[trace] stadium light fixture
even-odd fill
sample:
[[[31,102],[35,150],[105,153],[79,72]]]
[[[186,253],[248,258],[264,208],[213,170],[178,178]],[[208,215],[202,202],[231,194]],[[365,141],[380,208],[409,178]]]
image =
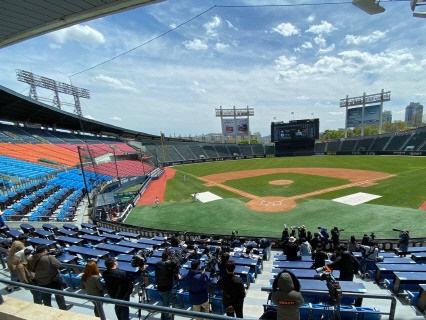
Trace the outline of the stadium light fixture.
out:
[[[373,0],[353,0],[352,3],[354,5],[363,11],[371,15],[372,15],[385,12],[385,8],[384,8],[378,4],[380,3]]]

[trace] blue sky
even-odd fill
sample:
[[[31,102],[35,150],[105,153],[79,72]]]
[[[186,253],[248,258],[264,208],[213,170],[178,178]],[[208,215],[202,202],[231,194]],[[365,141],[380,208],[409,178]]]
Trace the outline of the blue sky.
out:
[[[405,107],[411,102],[426,103],[425,89],[426,49],[426,20],[412,17],[409,2],[380,2],[386,11],[381,14],[370,16],[352,5],[338,0],[244,1],[221,0],[211,1],[189,0],[169,0],[155,4],[112,15],[44,35],[0,50],[0,84],[23,94],[28,94],[29,86],[16,80],[15,69],[21,69],[91,90],[91,100],[80,100],[84,116],[114,125],[157,135],[161,131],[167,135],[198,135],[221,132],[220,118],[215,118],[215,108],[253,107],[255,115],[250,118],[250,131],[270,135],[270,122],[316,117],[320,118],[320,130],[344,128],[344,109],[339,108],[339,100],[343,98],[377,93],[383,89],[391,92],[391,101],[384,104],[384,110],[392,110],[394,120],[404,120]],[[37,89],[40,96],[54,98],[51,92]],[[72,97],[61,95],[61,101],[72,103]],[[228,7],[233,5],[247,5],[250,7]],[[293,6],[273,6],[277,4],[290,4]],[[335,5],[317,4],[335,2]]]

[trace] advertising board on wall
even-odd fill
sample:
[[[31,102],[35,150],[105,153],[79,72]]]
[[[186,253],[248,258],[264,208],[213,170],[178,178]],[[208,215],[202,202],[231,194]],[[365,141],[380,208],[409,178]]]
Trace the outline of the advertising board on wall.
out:
[[[223,118],[222,121],[222,131],[223,135],[229,135],[231,136],[236,134],[241,135],[247,135],[248,133],[248,120],[247,118],[227,119]]]

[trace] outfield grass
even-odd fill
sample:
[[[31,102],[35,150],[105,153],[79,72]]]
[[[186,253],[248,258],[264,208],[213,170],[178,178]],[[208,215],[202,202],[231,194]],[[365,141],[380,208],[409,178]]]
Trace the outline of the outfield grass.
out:
[[[423,184],[426,180],[425,159],[421,157],[391,156],[314,156],[308,157],[272,158],[206,163],[173,167],[177,171],[175,177],[168,182],[164,203],[157,208],[150,205],[134,208],[125,222],[135,225],[162,229],[224,234],[230,234],[232,230],[238,230],[241,235],[279,237],[284,223],[299,226],[303,224],[314,233],[319,225],[330,229],[335,226],[347,228],[343,235],[360,237],[365,233],[375,232],[378,237],[397,237],[398,233],[391,231],[393,227],[409,229],[412,237],[426,237],[426,232],[423,223],[426,211],[416,209],[426,200],[426,190]],[[206,187],[197,177],[212,174],[246,170],[284,167],[297,168],[312,167],[357,169],[378,171],[397,175],[394,177],[379,181],[375,185],[368,187],[353,187],[299,200],[297,207],[289,211],[273,213],[267,213],[250,210],[244,205],[249,199],[217,187]],[[290,196],[348,183],[345,179],[322,177],[292,173],[276,174],[226,181],[225,184],[258,196]],[[352,194],[358,192],[364,192],[382,196],[365,204],[354,206],[346,205],[329,200],[339,197]],[[224,199],[208,203],[192,203],[191,193],[209,191]],[[267,181],[283,179],[295,181],[289,186],[271,186]],[[186,174],[186,182],[182,178],[182,174]]]

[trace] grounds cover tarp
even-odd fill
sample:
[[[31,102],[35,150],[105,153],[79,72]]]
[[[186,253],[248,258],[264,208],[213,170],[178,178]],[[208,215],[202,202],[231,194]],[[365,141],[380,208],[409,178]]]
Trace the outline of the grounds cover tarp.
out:
[[[378,195],[377,195],[359,192],[354,194],[338,198],[333,199],[333,201],[349,205],[354,206],[373,200],[382,197]]]

